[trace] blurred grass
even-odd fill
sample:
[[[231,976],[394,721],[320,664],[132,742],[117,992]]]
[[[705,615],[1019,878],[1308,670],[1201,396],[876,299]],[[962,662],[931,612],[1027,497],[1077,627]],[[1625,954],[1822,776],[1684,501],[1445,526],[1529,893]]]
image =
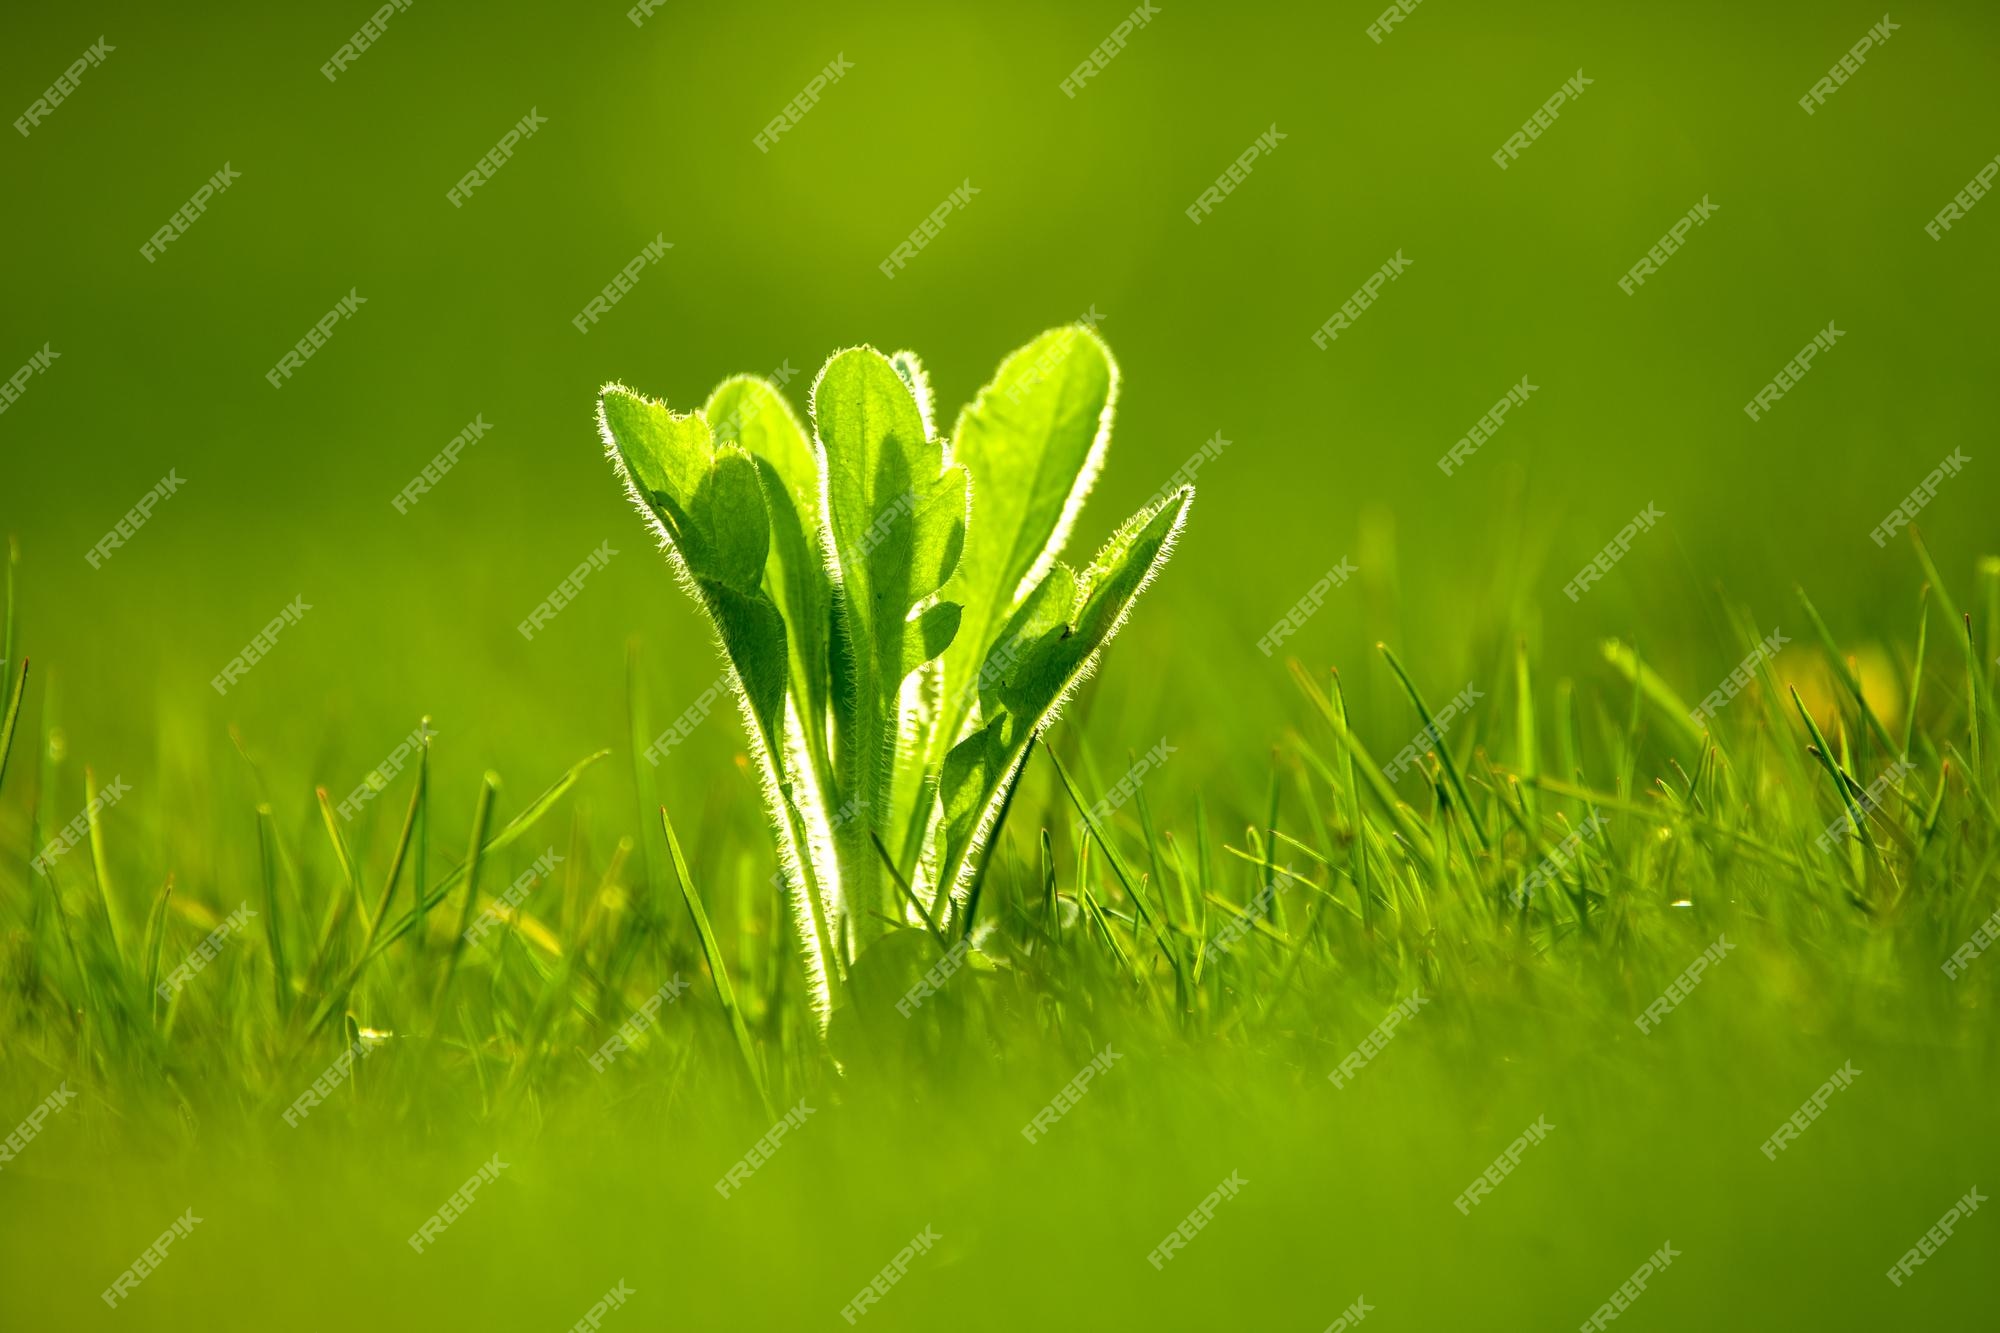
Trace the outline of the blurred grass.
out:
[[[765,845],[739,823],[755,801],[747,777],[705,806],[686,855],[634,857],[644,827],[619,766],[586,763],[527,801],[468,769],[440,737],[347,827],[304,802],[251,819],[258,771],[243,762],[106,808],[92,843],[7,886],[10,924],[0,944],[0,1100],[26,1109],[63,1081],[82,1097],[16,1154],[0,1235],[45,1277],[8,1300],[19,1318],[79,1327],[95,1281],[191,1197],[215,1214],[140,1293],[158,1318],[253,1326],[280,1309],[407,1325],[445,1299],[504,1320],[559,1302],[562,1282],[521,1277],[537,1258],[591,1274],[580,1302],[626,1275],[677,1318],[783,1327],[827,1317],[926,1220],[950,1239],[896,1297],[883,1327],[1012,1327],[1068,1309],[1189,1327],[1247,1308],[1259,1322],[1331,1317],[1359,1292],[1419,1324],[1580,1318],[1663,1240],[1688,1254],[1646,1301],[1661,1324],[1964,1317],[1983,1302],[1978,1222],[1903,1291],[1879,1273],[1994,1162],[1994,965],[1939,966],[1995,909],[1997,755],[1968,759],[1974,732],[1995,722],[1983,658],[1945,653],[1849,692],[1796,657],[1755,679],[1705,728],[1684,725],[1682,694],[1621,645],[1605,648],[1621,686],[1541,685],[1530,652],[1475,680],[1477,699],[1450,726],[1416,700],[1429,665],[1388,661],[1413,692],[1399,720],[1426,756],[1392,785],[1320,674],[1299,666],[1296,724],[1271,756],[1271,804],[1251,825],[1200,823],[1208,773],[1171,761],[1107,822],[1081,817],[1125,766],[1089,722],[1058,728],[1062,768],[1036,757],[982,895],[972,958],[907,1018],[894,1006],[943,950],[913,921],[867,952],[822,1045]],[[37,847],[70,814],[74,761],[45,733],[7,794],[0,836]],[[411,1270],[401,1240],[493,1150],[511,1167]],[[261,880],[262,930],[239,933],[166,1005],[145,993]],[[1140,1263],[1157,1239],[1230,1170],[1253,1182],[1162,1276]],[[1538,1115],[1559,1127],[1469,1219],[1445,1205]],[[732,1198],[705,1192],[772,1122],[762,1094],[813,1113]],[[1755,1146],[1847,1061],[1864,1075],[1772,1163]],[[1105,1047],[1120,1057],[1039,1144],[1016,1142],[1034,1111]],[[1341,1087],[1326,1077],[1410,993],[1428,1003]],[[1891,688],[1925,700],[1907,753],[1863,721]],[[1731,946],[1649,1035],[1632,1021],[1719,940]],[[283,1265],[251,1309],[207,1310],[238,1263]],[[140,951],[127,926],[166,865],[176,889]],[[375,926],[357,909],[409,856],[414,883]],[[317,1106],[296,1098],[357,1039],[367,1052]],[[781,1263],[788,1280],[749,1293],[732,1284],[758,1263]],[[84,1245],[48,1240],[51,1215],[104,1234]],[[466,859],[445,851],[461,816],[475,829]],[[467,947],[454,942],[487,911],[500,927]],[[427,792],[481,793],[470,815]],[[116,1198],[75,1190],[119,1178]]]
[[[2000,144],[1990,8],[1927,4],[1812,118],[1794,100],[1881,15],[1862,7],[1419,9],[1378,47],[1362,33],[1377,6],[1169,7],[1074,101],[1056,85],[1130,7],[667,8],[636,30],[619,9],[453,8],[425,0],[331,85],[316,70],[366,15],[334,7],[23,12],[0,47],[0,84],[22,108],[100,33],[117,49],[44,124],[3,151],[0,375],[49,342],[63,356],[0,417],[0,522],[23,552],[6,678],[35,661],[0,801],[0,1131],[67,1077],[84,1096],[0,1173],[0,1314],[23,1327],[573,1322],[623,1272],[643,1294],[629,1317],[779,1328],[827,1321],[928,1217],[948,1239],[874,1316],[884,1328],[1070,1323],[1321,1328],[1360,1293],[1408,1328],[1582,1320],[1665,1238],[1686,1250],[1631,1314],[1640,1327],[1911,1326],[1980,1313],[1991,1231],[1981,1216],[1899,1291],[1879,1274],[1993,1163],[1993,979],[1936,967],[1993,909],[1997,596],[1985,519],[2000,492],[1981,452],[1999,258],[1983,208],[1936,243],[1921,228]],[[764,1130],[628,741],[678,715],[716,675],[714,647],[631,522],[590,429],[594,388],[614,377],[688,407],[715,382],[864,341],[921,352],[948,413],[1008,347],[1091,308],[1125,371],[1113,463],[1072,544],[1084,551],[1220,431],[1181,555],[1053,742],[1087,799],[1164,734],[1179,750],[1105,833],[1152,926],[1037,755],[987,891],[981,961],[887,1044],[839,1031],[844,1077],[812,1037],[734,718],[707,724],[656,773],[776,1102],[825,1106],[735,1200],[707,1188]],[[428,714],[441,734],[391,922],[425,899],[447,910],[384,949],[356,989],[353,1023],[396,1034],[297,1132],[277,1114],[352,1036],[308,1026],[357,952],[404,824],[410,772],[330,844],[313,788],[348,793]],[[568,858],[495,949],[472,949],[434,1016],[454,871],[489,770],[501,828],[585,755],[613,749],[480,876],[491,890],[551,850]],[[1388,759],[1421,727],[1377,641],[1434,706],[1472,679],[1487,695],[1444,739],[1458,777],[1406,777],[1385,807],[1357,750]],[[1812,849],[1843,804],[1786,686],[1864,790],[1910,735],[1917,769],[1866,852]],[[107,902],[140,934],[170,881],[156,944],[167,969],[240,902],[264,912],[167,1011],[146,1003],[144,949],[110,947]],[[1610,815],[1578,897],[1509,914],[1500,895],[1593,807]],[[1701,744],[1636,678],[1697,702],[1775,625],[1794,641]],[[1974,459],[1919,517],[1935,567],[1867,533],[1956,442]],[[213,1211],[122,1314],[94,1297],[191,1200]],[[496,1146],[519,1163],[424,1257],[401,1241]],[[675,974],[699,983],[605,1076],[582,1062],[617,1018]],[[1413,984],[1440,997],[1345,1093],[1323,1077]],[[134,788],[47,882],[26,859],[85,805],[85,773]],[[1315,881],[1227,957],[1208,947],[1275,862]],[[1129,1054],[1041,1146],[1017,1128],[1107,1040]],[[1542,1111],[1559,1129],[1469,1220],[1449,1199]],[[1233,1166],[1253,1182],[1163,1275],[1143,1255]],[[1775,1164],[1754,1145],[1848,1057],[1867,1073]],[[1628,1022],[1720,932],[1740,945],[1653,1038]],[[1829,318],[1849,334],[1762,423],[1739,408]],[[462,211],[442,194],[531,105],[551,121]],[[1578,67],[1597,82],[1504,174],[1486,155]],[[281,392],[261,374],[350,287],[370,301]],[[1648,500],[1668,516],[1578,605],[1560,587]],[[244,175],[155,265],[135,251],[225,159]],[[676,246],[587,337],[567,320],[656,233]],[[893,283],[874,265],[964,178],[983,191]],[[1308,334],[1399,248],[1413,267],[1325,354]],[[750,139],[836,52],[856,68],[767,156]],[[1273,121],[1288,137],[1198,229],[1180,211]],[[1457,476],[1433,464],[1523,374],[1542,388]],[[1615,279],[1704,194],[1719,211],[1636,297]],[[207,681],[293,596],[314,608],[225,699]],[[169,468],[188,482],[102,570],[80,557]],[[607,537],[620,553],[532,643],[513,626]],[[1274,658],[1253,645],[1341,557],[1360,571]],[[388,501],[477,412],[494,427],[407,516]],[[1835,660],[1850,657],[1891,746],[1863,718]],[[1495,848],[1459,822],[1464,790]]]
[[[588,433],[592,391],[613,377],[688,404],[730,372],[815,367],[831,349],[863,340],[923,353],[948,411],[1007,348],[1094,305],[1126,371],[1115,464],[1076,541],[1086,550],[1218,430],[1233,445],[1202,472],[1203,507],[1147,648],[1175,654],[1190,699],[1271,667],[1248,647],[1334,559],[1353,555],[1367,581],[1305,631],[1300,650],[1343,657],[1379,639],[1465,661],[1523,613],[1556,650],[1640,629],[1665,650],[1706,639],[1710,584],[1774,609],[1807,563],[1839,583],[1822,601],[1842,635],[1879,634],[1909,569],[1866,539],[1883,514],[1982,419],[1998,252],[1979,213],[1935,243],[1921,227],[2000,142],[2000,114],[1981,92],[1997,51],[1992,13],[1962,4],[1925,7],[1814,117],[1794,101],[1878,13],[1698,4],[1655,17],[1577,6],[1414,14],[1376,46],[1367,9],[1281,6],[1166,12],[1073,101],[1055,86],[1125,12],[1042,6],[997,13],[908,5],[816,14],[778,5],[661,13],[636,30],[616,5],[591,13],[411,6],[336,84],[316,72],[359,21],[349,12],[219,6],[194,19],[129,7],[93,20],[37,13],[0,55],[0,80],[24,103],[103,29],[117,49],[5,162],[10,187],[44,204],[0,219],[8,252],[32,259],[0,271],[11,368],[46,340],[64,355],[0,421],[0,500],[38,573],[28,592],[41,636],[81,695],[131,699],[135,684],[99,639],[108,624],[166,699],[188,701],[275,607],[303,591],[314,615],[218,716],[363,725],[430,709],[511,771],[573,750],[627,632],[686,647],[655,659],[688,697],[710,678],[702,637],[645,557],[621,557],[543,640],[521,643],[513,624],[626,516]],[[1966,569],[2000,482],[1976,460],[1921,519],[1946,568]],[[1669,518],[1577,614],[1556,590],[1647,499]],[[1543,388],[1461,475],[1442,478],[1433,461],[1524,373]],[[1508,173],[1486,154],[1579,65],[1597,81]],[[79,557],[169,467],[188,480],[131,547],[94,572]],[[1829,318],[1849,334],[1762,423],[1739,408]],[[1398,247],[1414,266],[1329,353],[1307,335]],[[464,210],[443,193],[532,104],[551,121]],[[261,374],[350,287],[370,301],[280,393]],[[983,191],[894,283],[875,264],[963,177]],[[226,158],[244,175],[155,265],[136,248]],[[658,232],[677,247],[586,337],[568,318]],[[1180,210],[1273,120],[1289,136],[1198,229]],[[408,516],[387,502],[475,412],[494,428]],[[1704,193],[1719,211],[1635,297],[1614,280]],[[856,65],[768,155],[749,140],[837,51]],[[143,754],[155,696],[90,712],[105,741]],[[1263,732],[1283,717],[1253,690],[1230,713]],[[493,702],[450,718],[449,698]]]

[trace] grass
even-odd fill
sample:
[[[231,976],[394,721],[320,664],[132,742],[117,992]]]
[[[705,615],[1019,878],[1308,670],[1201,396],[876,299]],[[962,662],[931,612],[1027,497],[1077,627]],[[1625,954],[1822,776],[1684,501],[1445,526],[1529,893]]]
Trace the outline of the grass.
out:
[[[1381,650],[1403,705],[1354,718],[1339,674],[1295,662],[1296,723],[1253,788],[1220,791],[1196,762],[1159,763],[1107,817],[1101,805],[1152,738],[1099,734],[1087,703],[1038,744],[964,919],[941,931],[913,899],[851,968],[845,1003],[822,1038],[769,846],[706,810],[660,810],[636,744],[505,782],[445,742],[430,743],[351,821],[270,781],[252,738],[235,738],[252,803],[228,809],[170,785],[178,772],[219,793],[240,786],[185,757],[92,818],[80,843],[39,874],[26,864],[101,786],[15,658],[11,595],[0,782],[0,1130],[65,1084],[78,1094],[0,1172],[0,1250],[33,1277],[0,1295],[11,1326],[81,1327],[116,1317],[96,1296],[191,1200],[205,1221],[129,1299],[144,1326],[488,1318],[506,1326],[569,1326],[622,1276],[639,1295],[606,1323],[824,1327],[926,1222],[943,1237],[877,1305],[870,1327],[1018,1327],[1027,1322],[1321,1328],[1364,1295],[1387,1328],[1586,1320],[1663,1240],[1683,1251],[1631,1309],[1638,1327],[1905,1326],[1981,1312],[1997,1233],[1983,1211],[1899,1288],[1882,1275],[1965,1190],[1993,1179],[1995,960],[1941,969],[2000,903],[1991,562],[1965,614],[1919,544],[1924,575],[1891,671],[1847,658],[1801,593],[1812,634],[1772,657],[1742,610],[1716,653],[1753,662],[1755,678],[1704,726],[1687,712],[1716,682],[1678,679],[1618,641],[1562,679],[1515,633],[1453,720],[1434,705],[1462,684]],[[422,1255],[404,1241],[494,1151],[511,1164]],[[1451,1203],[1539,1115],[1557,1127],[1467,1216]],[[1233,1169],[1250,1182],[1158,1272],[1146,1256]],[[1846,1061],[1863,1073],[1772,1160],[1758,1147]],[[170,1000],[154,988],[243,903],[256,912]],[[712,1187],[782,1115],[811,1109],[727,1199]],[[1117,1056],[1032,1144],[1019,1131],[1107,1046]],[[1426,1002],[1338,1087],[1328,1077],[1413,992]],[[1648,1032],[1634,1022],[1718,940],[1729,947]],[[1392,784],[1365,737],[1419,737],[1419,767]],[[755,781],[740,762],[718,802],[754,810]],[[628,734],[652,734],[635,648]],[[447,823],[442,792],[469,797],[470,820]],[[324,1102],[284,1119],[330,1066]]]

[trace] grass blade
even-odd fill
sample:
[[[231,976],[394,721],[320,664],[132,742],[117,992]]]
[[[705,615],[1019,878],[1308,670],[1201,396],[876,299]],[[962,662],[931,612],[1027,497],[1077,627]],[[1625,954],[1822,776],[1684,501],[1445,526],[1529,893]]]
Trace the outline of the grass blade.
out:
[[[661,809],[661,819],[671,861],[685,903],[693,920],[716,994],[726,1016],[752,1086],[767,1115],[775,1115],[747,1028],[736,1000],[732,982],[704,906],[695,888],[679,843],[664,805]]]
[[[461,955],[466,934],[472,923],[477,907],[479,875],[486,858],[486,832],[500,783],[499,776],[489,771],[483,778],[476,805],[466,865],[464,897],[459,919],[447,945],[447,956],[433,1008],[440,1009],[448,991]]]
[[[0,720],[0,789],[4,789],[4,783],[9,757],[24,694],[29,662],[23,658],[7,703],[4,720]]]
[[[1835,674],[1853,698],[1868,728],[1885,750],[1894,753],[1896,748],[1886,729],[1867,701],[1860,682],[1846,657],[1841,654],[1829,630],[1802,586],[1796,593]]]
[[[127,951],[126,942],[130,937],[129,925],[122,920],[122,909],[116,901],[106,856],[98,789],[93,770],[85,766],[86,815],[91,862],[97,888],[110,926],[114,951],[121,962],[129,964],[134,961]],[[114,777],[114,786],[120,781]]]
[[[1433,715],[1409,676],[1392,650],[1386,644],[1378,643],[1377,648],[1387,661],[1419,715],[1425,732],[1435,737],[1434,745],[1456,798],[1472,827],[1483,849],[1491,852],[1491,843],[1483,822],[1474,806],[1458,765],[1443,737],[1436,727]]]
[[[282,1015],[290,1009],[291,982],[284,937],[284,919],[277,890],[276,837],[271,807],[261,803],[256,810],[259,845],[259,868],[264,899],[266,936],[273,966],[274,998],[277,1010]]]
[[[1920,616],[1914,664],[1911,675],[1909,698],[1904,725],[1903,736],[1899,754],[1902,759],[1907,760],[1913,743],[1923,682],[1927,645],[1928,613],[1928,584],[1920,593]]]

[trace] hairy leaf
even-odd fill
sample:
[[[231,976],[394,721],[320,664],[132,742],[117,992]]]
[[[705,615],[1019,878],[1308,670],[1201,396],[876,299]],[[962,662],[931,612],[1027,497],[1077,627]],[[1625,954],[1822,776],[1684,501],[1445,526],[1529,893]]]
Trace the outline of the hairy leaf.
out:
[[[1014,353],[958,420],[953,442],[940,438],[929,379],[915,354],[858,348],[834,355],[813,384],[810,433],[773,384],[745,376],[725,381],[698,414],[680,415],[619,385],[606,386],[599,409],[602,434],[634,498],[665,540],[672,562],[717,628],[750,719],[782,864],[792,887],[817,1010],[825,1022],[897,947],[870,949],[928,891],[962,897],[1034,736],[1051,721],[1166,556],[1192,498],[1186,488],[1134,517],[1080,575],[1055,559],[1103,457],[1118,377],[1108,351],[1086,327],[1055,329]],[[929,918],[919,939],[942,945],[938,922]]]
[[[1038,580],[1056,558],[1098,469],[1108,440],[1117,383],[1117,367],[1102,342],[1087,327],[1070,326],[1046,332],[1006,358],[995,377],[958,416],[953,439],[954,456],[970,476],[977,516],[947,595],[966,607],[960,633],[944,660],[947,694],[940,743],[949,746],[972,703],[975,674],[997,641],[1025,581]]]
[[[1006,779],[1021,762],[1033,737],[1052,722],[1071,690],[1092,670],[1097,654],[1121,626],[1134,601],[1166,559],[1192,499],[1192,488],[1184,487],[1125,523],[1080,577],[1058,563],[1024,601],[998,637],[980,672],[981,726],[948,753],[940,776],[943,813],[941,882],[961,893],[968,855],[988,833]]]
[[[599,404],[602,430],[636,500],[655,518],[717,630],[764,738],[774,773],[781,765],[788,646],[785,619],[763,586],[771,541],[771,524],[756,463],[734,444],[717,449],[700,414],[674,415],[664,405],[615,385],[606,387]]]
[[[736,444],[756,458],[770,521],[770,544],[766,586],[789,631],[792,689],[816,754],[823,746],[827,697],[827,645],[832,593],[821,544],[818,464],[806,430],[775,385],[754,377],[736,377],[724,382],[709,398],[704,413],[718,445]]]

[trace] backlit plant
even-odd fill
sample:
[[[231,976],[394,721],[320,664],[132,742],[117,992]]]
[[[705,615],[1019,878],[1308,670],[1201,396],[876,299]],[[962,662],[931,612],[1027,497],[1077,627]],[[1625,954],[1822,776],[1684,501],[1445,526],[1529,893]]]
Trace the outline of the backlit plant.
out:
[[[1057,559],[1108,448],[1119,375],[1107,349],[1090,329],[1069,326],[1046,333],[1011,355],[944,436],[938,433],[928,380],[915,355],[855,348],[833,355],[813,383],[810,430],[770,382],[746,376],[725,381],[699,410],[682,415],[617,383],[601,391],[599,420],[612,460],[720,638],[757,763],[819,1010],[825,1016],[862,951],[899,921],[941,932],[963,924],[988,848],[1033,740],[1053,719],[1167,557],[1192,501],[1192,488],[1182,487],[1132,516],[1081,571]]]

